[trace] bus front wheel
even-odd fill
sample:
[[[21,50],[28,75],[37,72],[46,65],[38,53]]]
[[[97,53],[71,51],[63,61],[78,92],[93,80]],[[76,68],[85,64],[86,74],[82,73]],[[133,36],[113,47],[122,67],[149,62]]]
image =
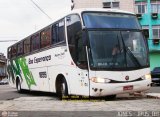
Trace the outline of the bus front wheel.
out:
[[[116,99],[116,95],[109,95],[105,97],[106,102],[108,100],[115,100]]]
[[[67,84],[65,78],[62,78],[62,79],[58,81],[57,88],[57,93],[60,100],[65,99],[69,98],[68,97],[68,89]]]

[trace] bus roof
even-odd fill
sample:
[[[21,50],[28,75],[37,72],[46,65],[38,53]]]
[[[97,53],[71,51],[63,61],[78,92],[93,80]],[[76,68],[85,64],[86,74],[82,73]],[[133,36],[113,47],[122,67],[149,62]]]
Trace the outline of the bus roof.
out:
[[[33,33],[19,41],[15,43],[8,47],[9,48],[14,45],[20,42],[21,41],[22,41],[27,38],[36,33],[53,24],[53,23],[69,15],[73,14],[77,14],[81,15],[82,12],[88,12],[86,11],[91,12],[95,12],[93,11],[98,12],[102,12],[117,13],[121,13],[130,14],[134,15],[134,13],[122,10],[115,9],[105,8],[106,9],[102,8],[79,8],[81,9],[76,9],[69,12],[63,15],[63,17],[61,15],[57,20],[53,21],[54,22],[37,31]]]
[[[108,9],[104,8],[106,9],[102,8],[80,8],[82,9],[78,9],[72,10],[70,14],[75,13],[81,14],[82,12],[86,11],[90,11],[95,12],[93,11],[100,12],[109,12],[112,13],[110,12],[117,13],[123,13],[130,14],[134,14],[134,13],[122,10],[117,9],[113,9],[107,8]]]

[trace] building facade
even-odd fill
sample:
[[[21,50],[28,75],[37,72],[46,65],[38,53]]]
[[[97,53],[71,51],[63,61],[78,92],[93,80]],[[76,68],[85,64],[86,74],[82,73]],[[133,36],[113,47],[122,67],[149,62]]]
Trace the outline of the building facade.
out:
[[[3,53],[0,53],[0,81],[7,76],[6,71],[6,62],[7,62],[6,58]]]
[[[145,29],[149,31],[149,37],[148,42],[150,54],[150,64],[151,70],[155,67],[160,67],[160,36],[160,0],[135,0],[135,13],[136,13],[140,23],[141,24],[143,29]]]
[[[121,9],[132,12],[134,12],[134,0],[72,0],[73,6],[72,4],[72,9],[85,8],[108,8]]]

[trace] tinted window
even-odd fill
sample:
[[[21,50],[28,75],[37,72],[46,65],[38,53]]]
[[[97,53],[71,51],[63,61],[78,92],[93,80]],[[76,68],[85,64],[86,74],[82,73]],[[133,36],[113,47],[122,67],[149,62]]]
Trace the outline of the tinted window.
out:
[[[8,57],[10,60],[11,56],[11,48],[8,48]]]
[[[17,45],[13,45],[15,46],[12,46],[12,57],[15,57],[17,53]]]
[[[56,25],[53,25],[52,30],[52,43],[54,44],[58,42],[58,24],[54,24]]]
[[[60,21],[56,24],[53,25],[52,29],[52,33],[53,37],[52,35],[52,40],[53,44],[54,44],[65,41],[65,28],[64,23],[65,25],[64,20],[62,20]]]
[[[68,42],[69,48],[73,61],[81,68],[83,68],[83,64],[85,67],[84,63],[86,63],[86,59],[85,48],[83,47],[82,40],[82,28],[80,19],[78,15],[71,15],[66,17],[67,20],[66,25],[67,23],[67,28]]]
[[[58,33],[58,38],[59,36],[58,41],[60,42],[65,40],[65,31],[64,24],[64,20],[63,20],[59,22]]]
[[[31,37],[32,46],[31,44],[31,49],[32,51],[37,50],[40,48],[40,38],[39,33],[34,35]]]
[[[19,42],[21,43],[18,43],[18,48],[17,53],[18,55],[22,55],[23,53],[23,42]]]
[[[157,72],[159,71],[160,73],[160,67],[156,67],[155,66],[154,71],[158,71]]]
[[[148,54],[144,39],[142,33],[137,31],[101,31],[95,30],[97,31],[88,31],[90,44],[89,52],[90,66],[94,68],[103,69],[111,69],[109,70],[118,69],[123,69],[125,70],[127,68],[135,69],[144,67],[148,66],[148,58],[147,54]]]
[[[116,13],[112,14],[106,13],[100,12],[102,13],[83,13],[83,17],[84,23],[87,28],[116,28],[135,29],[139,29],[142,27],[139,24],[138,20],[137,20],[136,16],[131,15],[119,14],[114,14]]]
[[[30,51],[30,38],[29,38],[25,40],[24,41],[24,53],[29,53]]]
[[[50,27],[41,32],[41,48],[46,47],[50,45],[51,45],[51,28]]]

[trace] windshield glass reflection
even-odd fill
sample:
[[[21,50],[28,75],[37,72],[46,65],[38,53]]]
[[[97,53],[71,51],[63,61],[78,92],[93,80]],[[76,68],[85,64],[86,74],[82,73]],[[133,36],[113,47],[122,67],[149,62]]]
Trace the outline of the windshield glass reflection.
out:
[[[129,31],[101,31],[96,30],[92,31],[88,31],[89,37],[90,46],[89,51],[90,64],[91,68],[96,68],[111,69],[116,68],[114,69],[133,68],[139,68],[144,67],[148,65],[147,51],[145,43],[141,32]]]

